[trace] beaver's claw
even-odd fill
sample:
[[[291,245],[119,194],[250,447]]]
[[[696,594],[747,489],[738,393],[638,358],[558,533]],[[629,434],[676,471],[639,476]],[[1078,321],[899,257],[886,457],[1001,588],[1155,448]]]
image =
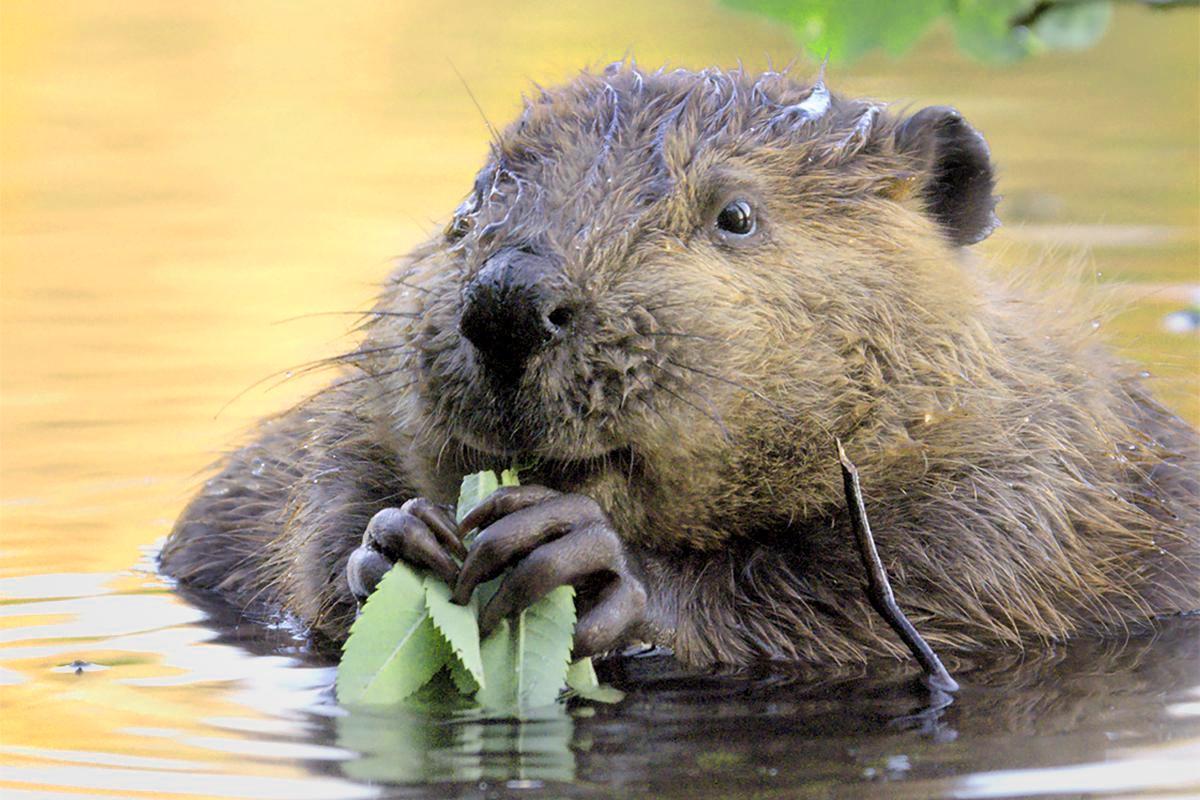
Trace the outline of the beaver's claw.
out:
[[[456,525],[450,511],[423,498],[415,498],[396,508],[385,508],[374,515],[368,524],[361,545],[352,552],[347,563],[347,583],[360,605],[375,588],[381,578],[398,559],[413,565],[430,569],[450,585],[456,582],[459,568],[451,554],[460,558],[466,556],[466,549],[456,533]]]
[[[643,620],[647,596],[643,583],[634,573],[624,545],[606,515],[594,500],[582,495],[562,494],[540,486],[502,487],[471,510],[458,527],[461,534],[474,528],[482,529],[458,571],[453,600],[464,605],[478,585],[513,567],[480,615],[480,630],[485,636],[502,618],[521,611],[559,585],[573,585],[578,589],[577,606],[580,612],[575,632],[574,652],[577,657],[603,652],[616,647]]]

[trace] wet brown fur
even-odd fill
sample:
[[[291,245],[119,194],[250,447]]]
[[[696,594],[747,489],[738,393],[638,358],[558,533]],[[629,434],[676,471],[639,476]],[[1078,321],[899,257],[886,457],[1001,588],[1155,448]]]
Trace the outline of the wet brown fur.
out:
[[[218,590],[244,607],[282,608],[336,642],[354,615],[344,565],[373,512],[417,495],[452,502],[463,473],[519,461],[531,464],[522,479],[595,497],[642,564],[650,594],[650,622],[637,634],[671,645],[686,662],[743,664],[762,657],[846,663],[903,650],[867,603],[842,495],[834,437],[858,465],[879,549],[901,605],[935,648],[968,649],[1116,633],[1200,605],[1200,510],[1196,433],[1152,400],[1132,368],[1113,359],[1065,295],[1033,297],[975,265],[953,228],[930,212],[930,153],[903,147],[902,120],[873,104],[834,97],[828,113],[808,120],[796,110],[814,89],[785,75],[718,71],[647,73],[625,63],[538,94],[496,142],[472,193],[447,231],[412,252],[390,278],[358,349],[337,361],[355,368],[313,399],[265,425],[257,440],[231,456],[183,515],[162,554],[164,568],[184,582]],[[496,248],[518,246],[555,254],[581,318],[579,335],[532,360],[515,395],[485,382],[456,325],[463,285]],[[731,197],[749,197],[760,211],[761,236],[744,247],[713,239],[710,219]]]

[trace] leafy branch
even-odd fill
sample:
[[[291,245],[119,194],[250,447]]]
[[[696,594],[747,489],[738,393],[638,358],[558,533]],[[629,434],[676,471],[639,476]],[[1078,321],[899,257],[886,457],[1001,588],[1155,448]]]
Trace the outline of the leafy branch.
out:
[[[576,617],[573,587],[560,586],[519,614],[502,621],[485,640],[479,637],[478,613],[498,587],[503,576],[480,586],[466,607],[451,603],[449,587],[435,576],[398,561],[367,600],[345,644],[336,684],[338,701],[348,705],[392,705],[406,701],[449,706],[466,697],[496,715],[520,716],[531,709],[553,704],[565,685],[581,696],[603,702],[619,702],[622,693],[599,684],[589,658],[569,662]],[[491,471],[465,476],[459,493],[458,520],[500,486],[518,485],[515,471],[505,470],[499,478]]]

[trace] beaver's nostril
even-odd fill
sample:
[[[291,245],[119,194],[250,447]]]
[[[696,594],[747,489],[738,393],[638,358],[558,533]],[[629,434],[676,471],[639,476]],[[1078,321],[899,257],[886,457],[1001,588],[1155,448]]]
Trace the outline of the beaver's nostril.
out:
[[[493,255],[464,290],[463,303],[459,324],[460,332],[475,348],[487,368],[497,375],[510,379],[521,374],[528,359],[564,334],[563,328],[575,315],[563,298],[563,291],[557,264],[548,258],[528,255],[515,248],[507,248]]]
[[[574,318],[574,311],[570,308],[566,306],[560,306],[551,311],[547,318],[548,322],[556,328],[561,329],[566,327],[571,323]]]

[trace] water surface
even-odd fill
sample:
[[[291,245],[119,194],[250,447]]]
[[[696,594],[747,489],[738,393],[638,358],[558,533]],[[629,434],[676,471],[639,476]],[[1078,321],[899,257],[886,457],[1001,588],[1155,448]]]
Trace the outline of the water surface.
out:
[[[707,4],[614,2],[575,6],[458,2],[451,11],[415,3],[327,5],[121,3],[1,4],[0,429],[0,781],[5,797],[119,796],[292,797],[601,796],[611,790],[649,797],[1001,797],[1200,793],[1200,622],[1180,619],[1156,636],[999,655],[960,674],[965,689],[948,708],[926,694],[905,665],[881,664],[863,673],[685,680],[651,658],[624,664],[612,677],[631,692],[620,707],[565,706],[523,725],[407,714],[347,716],[329,700],[330,666],[313,662],[288,629],[263,630],[199,598],[178,594],[153,571],[152,552],[208,465],[258,417],[290,405],[321,378],[300,378],[238,394],[267,375],[347,348],[346,318],[303,314],[363,309],[393,256],[438,228],[464,193],[485,152],[486,130],[454,71],[458,68],[493,121],[509,117],[530,80],[550,82],[631,51],[645,64],[786,63],[796,54],[789,33],[764,19]],[[1160,396],[1193,422],[1200,421],[1200,353],[1195,336],[1165,333],[1163,315],[1186,306],[1199,287],[1200,10],[1159,14],[1123,7],[1099,47],[994,70],[963,59],[947,35],[935,33],[899,62],[876,56],[830,73],[835,89],[912,104],[955,103],[988,137],[999,166],[1005,226],[981,250],[1003,270],[1035,262],[1110,295],[1098,332],[1145,365]]]

